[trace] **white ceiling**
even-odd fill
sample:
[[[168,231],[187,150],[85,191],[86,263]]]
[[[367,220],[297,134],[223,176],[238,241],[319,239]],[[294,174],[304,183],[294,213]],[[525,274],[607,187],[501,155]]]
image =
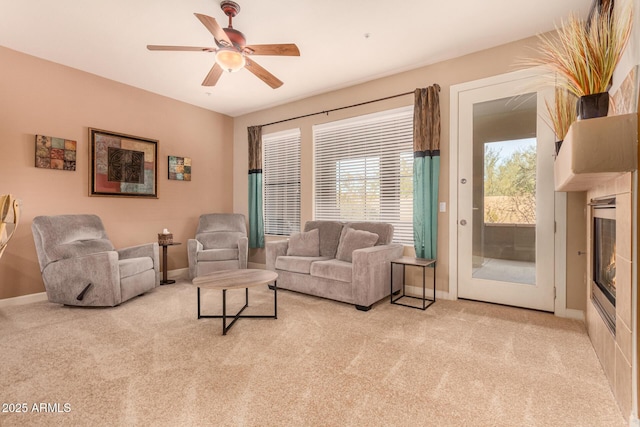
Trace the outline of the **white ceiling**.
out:
[[[275,91],[245,69],[233,74],[224,73],[215,87],[202,87],[201,83],[214,62],[213,54],[202,52],[151,52],[146,49],[146,44],[205,46],[215,46],[212,36],[192,13],[197,12],[214,17],[222,27],[227,27],[227,19],[215,0],[0,0],[0,45],[228,115],[236,116],[459,56],[551,30],[573,10],[585,17],[592,0],[408,0],[403,3],[384,0],[237,0],[243,10],[233,21],[234,28],[243,32],[249,44],[296,43],[302,52],[300,57],[254,56],[257,62],[285,83]]]

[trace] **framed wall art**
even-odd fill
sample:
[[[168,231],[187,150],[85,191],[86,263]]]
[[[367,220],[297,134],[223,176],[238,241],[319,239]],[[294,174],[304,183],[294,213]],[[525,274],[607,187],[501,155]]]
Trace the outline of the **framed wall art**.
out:
[[[157,198],[157,171],[158,141],[145,138],[89,128],[90,176],[90,196],[107,196]]]
[[[39,168],[54,169],[72,171],[76,171],[76,157],[77,145],[76,141],[41,135],[36,135],[35,140],[36,145],[35,150],[35,167]]]
[[[168,180],[176,180],[191,181],[191,158],[187,157],[168,156]]]

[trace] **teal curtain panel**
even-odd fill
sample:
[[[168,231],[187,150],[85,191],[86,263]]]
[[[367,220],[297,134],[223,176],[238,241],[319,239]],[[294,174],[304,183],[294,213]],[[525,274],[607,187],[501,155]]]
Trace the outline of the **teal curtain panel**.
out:
[[[253,126],[248,128],[249,167],[248,186],[248,204],[249,226],[249,248],[264,248],[265,244],[264,233],[263,204],[263,188],[262,165],[262,126]]]
[[[415,253],[418,258],[437,259],[437,232],[438,192],[440,168],[440,125],[439,85],[435,84],[427,88],[416,89],[414,93],[415,98],[414,111],[414,154],[413,195],[413,221]]]

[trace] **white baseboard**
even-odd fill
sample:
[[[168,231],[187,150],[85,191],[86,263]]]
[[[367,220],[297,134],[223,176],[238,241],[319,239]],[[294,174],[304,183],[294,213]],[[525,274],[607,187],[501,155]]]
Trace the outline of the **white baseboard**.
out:
[[[45,291],[38,293],[3,299],[0,299],[0,308],[5,307],[27,304],[36,302],[47,301],[47,296]],[[183,268],[179,269],[171,270],[167,271],[167,278],[174,280],[178,279],[182,279],[189,280],[189,268]]]
[[[418,287],[409,285],[405,286],[406,293],[412,295],[417,296],[421,296],[423,291],[422,287]],[[449,292],[438,290],[436,288],[436,300],[440,299],[443,300],[452,300],[455,298],[451,298]],[[428,289],[426,291],[426,298],[433,298],[433,291]]]
[[[189,280],[189,268],[183,268],[179,269],[176,269],[167,271],[167,279],[173,280],[182,279]]]
[[[408,294],[415,295],[422,295],[422,288],[413,286],[406,286],[405,289]],[[450,297],[449,292],[441,291],[436,289],[436,300],[440,299],[445,300],[455,299]],[[266,264],[257,263],[253,263],[249,262],[248,264],[248,268],[255,269],[266,269]],[[427,290],[427,298],[432,297],[433,295],[432,291]]]
[[[629,419],[629,426],[632,427],[640,427],[640,421],[639,419],[634,417],[635,416],[630,416]]]
[[[556,311],[554,314],[558,317],[567,318],[571,319],[578,320],[585,322],[585,312],[582,310],[570,309],[566,308],[563,310],[561,309]]]
[[[566,309],[564,317],[577,320],[585,321],[585,314],[583,310],[570,309]]]
[[[177,269],[167,271],[167,279],[174,280],[182,279],[186,280],[190,280],[189,277],[189,267],[185,268]],[[257,263],[248,263],[248,268],[255,269],[266,269],[266,265]]]
[[[247,268],[252,269],[266,269],[266,264],[248,262]]]
[[[47,297],[46,292],[38,293],[3,299],[0,299],[0,308],[5,307],[21,305],[43,301],[47,301]]]

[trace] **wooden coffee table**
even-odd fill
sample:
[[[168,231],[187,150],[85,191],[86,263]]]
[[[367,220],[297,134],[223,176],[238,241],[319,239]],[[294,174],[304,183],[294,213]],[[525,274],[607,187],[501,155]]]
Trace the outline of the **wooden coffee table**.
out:
[[[223,335],[225,335],[239,318],[270,318],[277,319],[277,286],[276,282],[278,275],[274,272],[269,270],[251,269],[240,269],[236,270],[225,270],[216,272],[195,278],[191,281],[197,288],[198,319],[205,318],[223,318]],[[274,315],[240,315],[248,306],[248,288],[268,284],[273,282],[272,288],[274,292]],[[200,288],[222,290],[222,315],[201,315],[200,292]],[[245,304],[235,315],[227,316],[226,303],[226,291],[229,289],[239,289],[245,287]],[[234,318],[231,322],[227,327],[227,318]]]

